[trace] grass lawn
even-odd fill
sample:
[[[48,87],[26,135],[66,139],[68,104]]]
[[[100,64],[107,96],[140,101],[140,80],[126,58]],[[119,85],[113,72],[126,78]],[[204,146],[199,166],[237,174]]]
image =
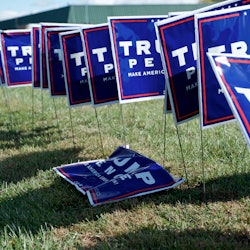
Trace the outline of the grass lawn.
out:
[[[249,249],[250,239],[250,155],[241,132],[236,122],[232,122],[201,131],[198,118],[175,128],[171,114],[163,115],[163,100],[151,101],[94,108],[87,106],[68,108],[66,98],[50,98],[48,92],[27,87],[9,89],[1,88],[0,95],[0,249],[171,249]],[[62,178],[58,176],[52,168],[64,164],[107,157],[119,146],[129,144],[130,148],[160,163],[174,176],[187,178],[186,182],[174,189],[92,208],[87,198]]]

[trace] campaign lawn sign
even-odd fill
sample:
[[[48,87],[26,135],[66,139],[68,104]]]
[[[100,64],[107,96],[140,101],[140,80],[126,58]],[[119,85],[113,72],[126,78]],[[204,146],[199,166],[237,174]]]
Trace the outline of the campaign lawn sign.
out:
[[[154,161],[130,149],[123,147],[118,147],[106,160],[96,160],[92,161],[75,163],[54,168],[55,171],[66,180],[77,188],[81,192],[87,195],[91,205],[94,206],[106,203],[112,202],[156,192],[168,189],[175,187],[184,182],[183,178],[176,179],[169,174],[165,169]]]
[[[32,84],[32,75],[31,71],[32,67],[32,61],[31,38],[31,33],[29,29],[21,29],[19,30],[6,30],[1,32],[1,40],[2,54],[4,77],[4,81],[7,87],[27,86]]]
[[[54,28],[59,27],[57,28],[64,27],[70,27],[74,26],[74,24],[66,23],[55,23],[45,22],[41,22],[40,25],[40,35],[39,39],[40,47],[40,74],[41,88],[44,89],[49,89],[48,80],[48,69],[46,63],[46,57],[45,34],[45,30],[48,28]]]
[[[60,33],[60,45],[63,52],[63,70],[67,96],[68,102],[69,107],[84,105],[88,105],[91,104],[91,96],[88,81],[87,69],[86,66],[84,56],[83,44],[81,36],[82,30],[75,30],[77,31],[72,31]]]
[[[189,13],[175,16],[155,23],[158,39],[160,44],[163,67],[165,71],[167,90],[166,92],[169,96],[174,119],[176,126],[192,119],[199,115],[198,87],[197,74],[197,69],[196,65],[197,61],[197,46],[195,38],[194,15],[198,13],[217,10],[217,9],[230,8],[243,5],[249,3],[250,1],[240,1],[226,1],[193,11]]]
[[[118,87],[119,103],[124,103],[164,98],[165,86],[164,70],[163,69],[160,55],[159,44],[157,40],[154,24],[157,21],[168,18],[166,16],[136,16],[132,17],[108,17],[108,21],[110,33],[111,44]]]
[[[47,72],[48,88],[49,86],[50,94],[53,98],[54,97],[66,96],[66,90],[64,76],[62,60],[63,60],[63,54],[60,45],[60,39],[59,34],[63,32],[70,31],[73,29],[79,29],[79,27],[74,27],[76,28],[70,27],[64,27],[60,28],[58,27],[56,28],[46,28],[45,31],[45,53]]]
[[[40,80],[40,44],[39,40],[40,34],[40,25],[38,24],[32,24],[31,27],[31,38],[32,56],[32,87],[35,88],[39,88],[41,87]]]
[[[250,5],[213,12],[205,13],[196,15],[196,26],[197,30],[196,38],[199,45],[199,50],[197,64],[199,71],[198,80],[200,84],[199,94],[200,98],[201,116],[201,124],[203,129],[208,128],[212,126],[231,121],[234,117],[225,97],[218,82],[211,66],[208,58],[206,55],[207,52],[216,53],[232,53],[237,55],[241,54],[245,55],[250,53],[249,44],[250,46],[250,38],[247,28],[250,24]]]
[[[0,44],[0,86],[4,84],[5,84],[4,74],[3,67],[2,53],[2,49]]]
[[[242,56],[231,54],[215,54],[207,53],[209,59],[214,72],[223,92],[230,107],[237,121],[245,139],[249,148],[250,148],[250,73],[250,56]]]
[[[88,72],[88,78],[91,96],[92,104],[94,107],[98,106],[112,104],[118,102],[118,94],[117,85],[111,47],[109,28],[107,24],[101,24],[88,28],[84,28],[82,33],[85,56],[85,61]]]

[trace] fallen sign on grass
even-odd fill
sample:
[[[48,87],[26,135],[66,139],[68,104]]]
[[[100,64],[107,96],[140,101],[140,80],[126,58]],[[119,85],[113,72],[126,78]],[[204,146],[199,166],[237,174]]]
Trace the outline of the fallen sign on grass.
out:
[[[107,203],[144,195],[172,188],[177,186],[186,180],[183,178],[174,178],[160,165],[154,161],[130,149],[123,147],[118,147],[109,157],[108,159],[102,160],[97,160],[75,163],[53,168],[60,176],[64,178],[73,185],[82,193],[87,195],[91,205],[94,206]]]

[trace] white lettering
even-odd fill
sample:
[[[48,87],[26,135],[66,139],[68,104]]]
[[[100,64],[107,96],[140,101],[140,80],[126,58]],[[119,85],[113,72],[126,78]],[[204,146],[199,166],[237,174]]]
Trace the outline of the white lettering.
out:
[[[108,52],[107,51],[107,49],[108,48],[105,47],[101,48],[93,49],[92,52],[93,54],[97,55],[98,62],[104,62],[104,53]]]
[[[155,180],[149,171],[145,172],[135,174],[135,175],[137,179],[141,178],[145,183],[151,185],[155,183]]]
[[[195,67],[191,67],[187,69],[186,70],[187,79],[190,80],[191,80],[192,75],[194,75],[196,71]]]
[[[31,46],[23,46],[21,47],[22,53],[22,55],[25,56],[31,56],[32,54],[32,50]]]
[[[149,51],[151,50],[149,50],[151,46],[150,42],[146,40],[139,40],[141,41],[136,41],[136,45],[137,55],[142,55],[143,53],[147,55],[152,53]]]
[[[213,53],[221,53],[226,51],[225,45],[222,45],[214,47],[208,49],[208,52]]]
[[[81,58],[84,57],[84,52],[77,52],[79,53],[74,53],[70,55],[70,58],[75,60],[76,67],[77,66],[81,66],[82,65]]]
[[[223,90],[220,88],[218,90],[218,94],[224,94]]]
[[[114,160],[114,164],[115,164],[120,167],[120,166],[124,166],[131,158],[125,158],[123,159],[116,159]]]
[[[134,171],[140,167],[140,165],[136,162],[134,162],[131,166],[126,169],[125,172],[130,173]]]
[[[186,86],[186,91],[190,91],[198,87],[198,83],[196,82],[192,84]]]
[[[141,72],[140,71],[138,72],[128,72],[128,77],[134,77],[141,76]]]
[[[96,164],[99,168],[103,163],[107,162],[105,160],[101,161],[101,160],[97,162],[96,163]]]
[[[54,54],[58,54],[58,57],[59,61],[62,61],[62,53],[61,49],[54,49]]]
[[[122,180],[129,179],[133,178],[128,174],[119,174],[115,176],[114,175],[114,179],[120,178]]]
[[[135,46],[137,56],[138,55],[150,55],[151,53],[150,48],[151,50],[151,45],[150,41],[146,40],[139,40],[137,41],[136,41],[134,46]],[[132,46],[133,48],[133,42],[131,41],[120,41],[119,44],[120,47],[123,48],[123,52],[124,56],[129,56],[130,54],[130,50]],[[160,44],[158,40],[155,40],[155,48],[156,52],[160,53]]]
[[[158,53],[162,52],[160,50],[160,44],[159,40],[155,40],[155,48],[157,53]]]
[[[16,60],[16,65],[19,65],[24,62],[23,58],[16,58],[15,62]]]
[[[129,68],[133,68],[137,63],[137,60],[135,59],[130,59],[128,60],[129,62]]]
[[[114,69],[114,65],[111,63],[109,64],[105,64],[104,67],[104,71],[105,73],[109,73],[110,71]]]
[[[103,77],[103,82],[113,81],[117,78],[114,76],[110,76],[106,77]]]
[[[197,45],[198,44],[194,43],[192,45],[193,56],[195,61],[197,60]]]
[[[124,56],[129,56],[130,52],[129,54],[129,47],[133,46],[132,45],[132,41],[120,41],[119,44],[120,47],[123,47],[124,51]]]
[[[84,76],[87,74],[87,68],[85,67],[83,68],[81,68],[81,75]]]
[[[232,43],[231,45],[231,49],[233,54],[244,55],[248,54],[246,53],[247,51],[247,46],[246,42],[242,41],[240,41],[238,42]]]
[[[116,172],[116,168],[115,170],[113,166],[111,166],[107,168],[104,172],[108,175],[112,174],[112,173]]]
[[[153,62],[154,58],[145,58],[145,67],[154,67],[154,63]]]
[[[250,103],[250,89],[248,88],[235,87],[235,90],[239,93],[245,95],[245,96]]]
[[[188,51],[188,50],[187,46],[180,48],[173,51],[172,50],[172,55],[173,57],[177,57],[179,62],[179,65],[180,67],[185,65],[186,64],[185,57],[185,53],[189,52]]]
[[[17,55],[17,53],[16,53],[19,49],[19,47],[17,46],[8,46],[7,49],[7,51],[10,51],[12,57],[16,57]]]

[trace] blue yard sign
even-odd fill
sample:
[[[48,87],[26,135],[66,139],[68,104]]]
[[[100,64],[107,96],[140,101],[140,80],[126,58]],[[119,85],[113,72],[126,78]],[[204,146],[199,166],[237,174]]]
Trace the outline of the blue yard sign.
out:
[[[91,98],[89,86],[88,82],[87,69],[85,63],[83,45],[81,37],[81,30],[76,31],[72,31],[60,33],[60,40],[61,46],[63,53],[63,62],[64,76],[67,95],[68,101],[68,105],[70,106],[83,105],[87,105],[91,104]]]
[[[4,69],[5,81],[7,87],[31,85],[32,77],[31,71],[32,67],[32,59],[31,38],[31,34],[30,30],[23,29],[25,30],[6,30],[1,33],[2,51]]]
[[[43,89],[47,89],[49,88],[48,83],[47,71],[46,60],[45,41],[45,29],[47,28],[58,27],[58,24],[46,23],[41,23],[40,26],[40,35],[39,39],[40,49],[40,78],[41,88]]]
[[[181,178],[176,179],[169,174],[165,169],[154,161],[132,150],[122,147],[118,147],[118,149],[113,152],[107,160],[97,160],[85,162],[79,162],[54,168],[55,171],[73,185],[82,193],[87,195],[92,206],[95,206],[105,203],[112,202],[143,195],[172,188],[182,183],[185,179]]]
[[[45,50],[46,58],[47,76],[48,84],[51,96],[54,97],[66,96],[66,90],[64,76],[62,60],[63,62],[63,54],[60,45],[59,35],[60,33],[72,30],[72,28],[60,28],[56,27],[58,28],[46,28],[45,31]]]
[[[95,25],[94,27],[83,29],[83,39],[86,57],[86,64],[88,71],[89,81],[92,98],[92,105],[97,106],[111,104],[118,102],[118,92],[113,59],[112,54],[110,38],[108,24],[104,24],[102,25]]]
[[[40,33],[40,25],[36,24],[38,25],[33,24],[31,28],[31,37],[32,55],[32,84],[33,88],[39,88],[41,87],[40,80],[40,45],[39,41]]]
[[[197,35],[197,41],[199,44],[198,62],[199,72],[200,92],[201,122],[202,128],[208,128],[212,126],[231,121],[234,117],[214,73],[207,56],[206,55],[207,52],[243,54],[250,54],[250,40],[249,33],[247,28],[250,24],[250,5],[230,9],[196,15]]]
[[[109,17],[108,20],[115,67],[118,86],[118,90],[120,103],[123,103],[163,98],[165,90],[165,81],[164,72],[160,56],[159,44],[157,40],[154,24],[157,21],[168,18],[165,16],[154,16],[152,17]]]
[[[232,111],[240,127],[249,148],[250,148],[250,73],[250,56],[238,56],[231,54],[209,54],[209,59],[215,74],[223,92]]]
[[[6,84],[5,83],[4,72],[3,65],[2,50],[0,45],[0,85]]]
[[[73,24],[65,23],[40,23],[40,35],[39,39],[40,47],[40,74],[41,88],[46,89],[50,88],[49,87],[48,78],[48,69],[46,63],[46,47],[45,34],[45,30],[49,28],[54,28],[59,27],[57,28],[64,27],[69,27],[73,26]]]
[[[197,45],[195,39],[194,16],[195,14],[224,8],[229,8],[249,3],[249,1],[224,1],[224,2],[212,5],[186,14],[178,15],[156,23],[156,29],[158,34],[158,38],[161,46],[161,51],[163,67],[166,72],[166,78],[167,92],[170,98],[171,106],[173,112],[175,124],[177,125],[194,118],[199,115],[198,87],[197,74],[197,69],[196,65],[197,61]]]

